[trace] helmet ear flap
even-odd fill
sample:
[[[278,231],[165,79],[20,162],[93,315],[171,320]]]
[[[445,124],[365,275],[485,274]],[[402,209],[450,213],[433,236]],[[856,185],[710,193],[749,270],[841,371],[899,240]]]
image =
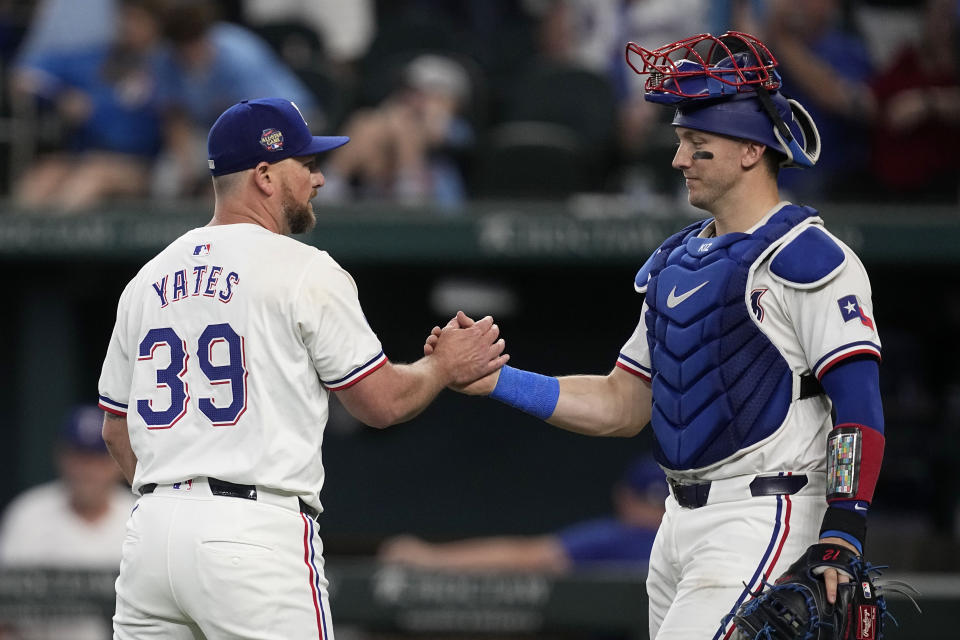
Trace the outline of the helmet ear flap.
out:
[[[813,167],[818,160],[821,150],[821,142],[819,132],[813,119],[800,103],[792,99],[787,99],[793,120],[799,128],[803,140],[798,140],[796,136],[788,142],[784,140],[778,128],[774,126],[774,134],[779,142],[786,156],[785,160],[781,163],[781,167],[795,167],[808,168]]]

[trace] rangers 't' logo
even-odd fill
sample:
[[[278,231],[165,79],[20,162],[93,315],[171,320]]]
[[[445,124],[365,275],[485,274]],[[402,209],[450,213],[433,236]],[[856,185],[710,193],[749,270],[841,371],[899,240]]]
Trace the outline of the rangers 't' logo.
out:
[[[751,309],[758,322],[763,322],[765,314],[760,299],[769,289],[763,288],[760,289],[754,289],[751,293],[750,300],[751,298]]]

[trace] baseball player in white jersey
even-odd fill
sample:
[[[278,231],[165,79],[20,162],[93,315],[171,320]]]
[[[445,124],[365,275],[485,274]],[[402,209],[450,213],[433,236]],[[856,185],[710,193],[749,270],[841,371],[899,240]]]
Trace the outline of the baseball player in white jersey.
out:
[[[751,35],[731,32],[722,36],[697,36],[650,51],[629,43],[628,62],[638,73],[648,73],[646,99],[674,106],[678,148],[672,165],[685,176],[690,203],[713,215],[669,237],[636,274],[635,288],[646,296],[639,324],[608,375],[551,377],[507,367],[461,390],[493,397],[566,429],[590,435],[633,436],[649,423],[654,431],[656,456],[667,475],[670,489],[665,516],[654,545],[648,577],[650,637],[674,640],[726,639],[735,633],[731,614],[819,540],[862,553],[867,511],[879,471],[884,442],[878,373],[880,348],[867,273],[853,252],[825,229],[817,211],[781,201],[776,180],[780,167],[813,167],[820,151],[816,126],[801,105],[783,96],[773,54]],[[844,575],[831,567],[822,574],[831,603]],[[429,354],[441,331],[435,328],[424,349]],[[642,67],[635,67],[629,54],[641,57]]]
[[[348,142],[346,137],[313,137],[295,104],[276,98],[240,102],[224,112],[210,131],[207,151],[217,199],[211,224],[185,233],[144,266],[123,291],[99,386],[100,406],[107,412],[102,435],[140,499],[129,520],[117,590],[115,638],[247,638],[268,639],[333,638],[317,518],[324,475],[320,452],[331,390],[352,414],[369,425],[382,428],[417,415],[445,385],[468,382],[501,367],[507,358],[490,317],[472,331],[454,330],[442,335],[437,352],[410,365],[391,364],[363,315],[354,281],[328,254],[285,236],[308,230],[316,222],[310,200],[324,183],[315,156]]]

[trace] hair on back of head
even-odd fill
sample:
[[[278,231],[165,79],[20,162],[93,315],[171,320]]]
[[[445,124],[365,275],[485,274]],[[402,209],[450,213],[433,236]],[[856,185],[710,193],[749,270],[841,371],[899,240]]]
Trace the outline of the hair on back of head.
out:
[[[762,160],[765,164],[767,169],[774,179],[778,177],[781,167],[781,163],[786,159],[785,155],[769,147],[767,147],[764,152]]]
[[[213,177],[214,193],[219,197],[223,197],[231,195],[238,190],[239,185],[242,183],[245,171],[236,172]]]

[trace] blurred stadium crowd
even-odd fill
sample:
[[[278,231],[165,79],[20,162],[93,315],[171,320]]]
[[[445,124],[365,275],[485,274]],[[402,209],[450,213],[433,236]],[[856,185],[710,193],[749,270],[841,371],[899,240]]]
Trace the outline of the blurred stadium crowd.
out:
[[[958,202],[958,169],[953,153],[960,141],[958,0],[350,0],[0,0],[0,193],[18,209],[48,213],[90,210],[116,199],[207,198],[209,185],[203,160],[206,131],[223,108],[243,99],[281,94],[296,101],[316,133],[348,134],[354,141],[328,159],[320,199],[332,202],[381,201],[433,205],[450,212],[468,200],[500,197],[558,199],[584,191],[626,195],[641,209],[676,207],[679,185],[670,166],[674,141],[669,128],[656,126],[670,115],[642,100],[642,81],[622,61],[627,40],[652,48],[698,32],[740,29],[760,36],[779,58],[787,92],[807,106],[820,126],[824,149],[819,171],[783,175],[785,191],[796,201]]]
[[[350,135],[352,142],[324,158],[321,204],[381,203],[422,206],[455,216],[469,203],[485,199],[561,200],[582,192],[614,195],[633,211],[665,217],[686,209],[686,191],[671,164],[676,142],[666,110],[643,101],[643,81],[623,62],[626,41],[651,49],[696,33],[738,29],[760,36],[778,58],[787,94],[805,104],[820,128],[824,151],[816,171],[781,173],[784,196],[827,209],[828,203],[960,206],[960,47],[960,0],[0,0],[0,214],[79,215],[115,207],[134,213],[139,203],[213,202],[205,159],[207,130],[222,111],[241,99],[271,96],[292,98],[316,134]],[[960,457],[960,383],[954,363],[960,349],[949,337],[960,324],[960,299],[938,266],[894,264],[871,272],[885,313],[883,391],[889,438],[874,541],[888,558],[899,548],[900,568],[955,572],[960,566],[960,498],[951,475]],[[357,425],[332,423],[325,446],[330,477],[369,476],[369,485],[389,488],[383,505],[347,482],[327,495],[331,551],[372,553],[388,531],[371,528],[358,543],[351,527],[372,512],[415,533],[489,534],[527,509],[544,487],[566,499],[590,479],[544,477],[564,465],[544,462],[543,433],[521,428],[510,434],[514,468],[530,468],[527,490],[497,477],[461,478],[462,459],[493,448],[488,430],[503,416],[492,402],[465,416],[453,401],[441,398],[431,426],[422,418],[420,438],[437,440],[422,448],[409,436],[379,435],[378,451]],[[100,412],[89,407],[71,415],[54,449],[59,480],[32,490],[14,504],[0,490],[0,566],[67,562],[47,550],[57,533],[71,554],[81,534],[84,548],[105,553],[89,563],[115,566],[120,550],[106,531],[118,532],[132,496],[117,489],[116,469],[103,450],[97,429]],[[391,539],[381,550],[385,558],[429,566],[460,557],[545,559],[546,566],[569,566],[609,529],[562,529],[552,520],[528,538],[493,538],[436,549],[410,536]],[[386,344],[406,344],[421,324],[394,319],[395,308],[413,308],[408,288],[391,284],[380,302]],[[529,308],[555,308],[564,302],[548,296],[535,268],[518,276],[503,265],[483,265],[483,270],[524,290]],[[490,529],[449,532],[443,513],[463,508],[464,490],[501,498],[466,524],[489,523]],[[534,344],[555,337],[533,315],[512,319],[511,334]],[[438,508],[412,510],[410,500],[428,483],[450,485]],[[570,361],[604,357],[581,336],[562,351]],[[573,305],[569,327],[587,327],[598,319],[591,305]],[[920,307],[935,309],[938,332],[917,332]],[[427,279],[439,268],[407,265],[396,281]],[[583,444],[556,437],[552,450],[578,460]],[[393,478],[391,462],[421,448],[426,452]],[[74,320],[76,325],[112,321],[111,307]],[[570,268],[556,279],[581,277],[600,299],[606,289]],[[627,458],[611,444],[593,443],[594,450]],[[425,457],[437,449],[456,453],[441,461]],[[57,524],[57,531],[37,531],[37,520]],[[86,347],[99,365],[101,343]],[[455,435],[440,419],[456,415]],[[374,283],[379,264],[362,274]],[[620,470],[599,469],[613,481]],[[54,514],[72,514],[67,527]]]

